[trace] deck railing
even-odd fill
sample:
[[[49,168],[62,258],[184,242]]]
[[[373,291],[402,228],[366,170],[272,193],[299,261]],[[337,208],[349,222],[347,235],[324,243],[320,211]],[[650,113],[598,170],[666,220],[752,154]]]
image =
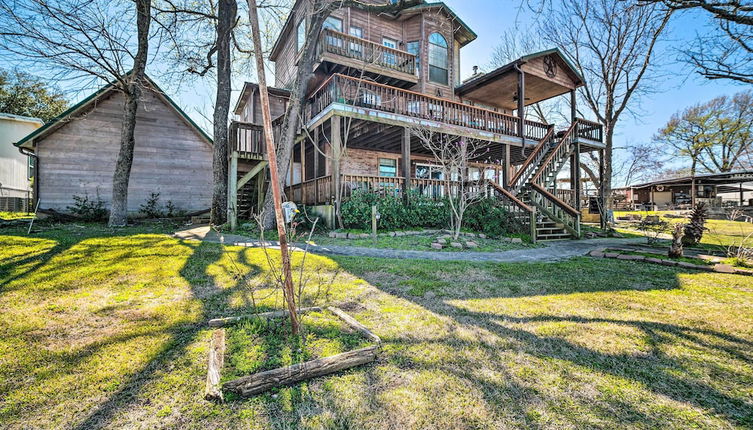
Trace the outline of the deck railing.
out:
[[[325,29],[321,34],[320,41],[318,47],[320,54],[329,53],[359,61],[365,65],[372,64],[379,67],[412,75],[416,75],[416,56],[408,52],[392,48],[361,38],[329,29]]]
[[[519,118],[514,116],[441,98],[434,97],[366,80],[338,74],[334,74],[311,95],[308,117],[312,118],[333,103],[339,103],[387,112],[414,118],[434,121],[467,128],[511,136],[524,137],[534,140],[541,140],[549,131],[549,125],[533,121],[526,120],[521,134]]]
[[[547,133],[539,142],[523,164],[510,181],[509,186],[515,193],[519,192],[522,187],[534,173],[537,168],[549,149],[552,142],[552,138],[554,134],[554,128],[552,126]]]
[[[595,122],[579,118],[576,119],[577,126],[576,129],[576,136],[579,138],[586,139],[599,142],[603,142],[603,129],[602,124]]]
[[[230,141],[236,151],[244,155],[261,155],[265,153],[265,142],[263,136],[263,129],[262,125],[232,121],[230,127]]]
[[[286,187],[288,199],[297,203],[308,205],[324,204],[330,202],[332,198],[331,187],[332,176],[330,175],[309,180]]]

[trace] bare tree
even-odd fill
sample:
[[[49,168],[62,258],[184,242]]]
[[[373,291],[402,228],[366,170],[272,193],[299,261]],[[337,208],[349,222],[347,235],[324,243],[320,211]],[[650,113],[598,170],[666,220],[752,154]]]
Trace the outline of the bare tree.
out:
[[[613,144],[616,127],[623,114],[631,109],[641,96],[652,92],[652,78],[656,73],[655,54],[656,46],[661,38],[670,16],[669,12],[658,6],[637,7],[634,1],[592,0],[563,0],[559,6],[549,8],[540,30],[545,40],[558,47],[571,58],[577,70],[584,76],[585,84],[579,91],[581,99],[604,128],[604,188],[606,196],[611,196]]]
[[[753,3],[749,1],[737,0],[640,0],[641,4],[654,5],[658,4],[674,11],[698,11],[707,15],[711,18],[713,23],[711,29],[700,33],[693,44],[680,49],[686,59],[695,67],[699,74],[710,80],[722,79],[731,80],[743,83],[753,84]]]
[[[109,226],[124,226],[127,222],[127,197],[135,140],[134,135],[138,105],[144,83],[145,72],[148,56],[151,16],[151,0],[135,0],[135,10],[127,3],[113,3],[102,0],[0,0],[0,47],[13,56],[15,61],[22,60],[32,69],[46,71],[55,80],[71,80],[90,83],[98,81],[110,82],[123,94],[125,99],[119,151],[113,176],[112,197]],[[130,18],[135,18],[135,28]]]
[[[458,238],[462,227],[465,213],[468,208],[482,199],[485,195],[482,191],[483,174],[481,171],[478,178],[469,178],[469,169],[471,162],[485,159],[489,152],[490,146],[488,141],[451,135],[440,133],[429,127],[416,126],[410,129],[410,133],[418,138],[422,146],[431,152],[437,165],[441,167],[444,185],[444,197],[450,206],[451,218],[451,225],[454,239]]]
[[[660,151],[655,144],[647,143],[626,146],[627,158],[623,164],[624,168],[624,173],[620,176],[624,176],[624,185],[627,186],[637,182],[650,180],[657,172],[663,169],[665,162]]]

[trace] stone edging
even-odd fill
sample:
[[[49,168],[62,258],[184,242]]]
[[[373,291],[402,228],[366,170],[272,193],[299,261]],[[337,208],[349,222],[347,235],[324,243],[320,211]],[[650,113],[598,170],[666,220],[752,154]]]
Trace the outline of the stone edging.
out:
[[[733,267],[729,265],[718,263],[714,265],[698,265],[681,261],[674,261],[665,259],[655,258],[638,255],[622,254],[618,252],[607,252],[607,248],[599,248],[589,252],[588,255],[595,258],[609,258],[630,261],[644,262],[654,264],[673,267],[679,267],[712,272],[753,276],[753,271]]]
[[[448,234],[454,233],[452,231],[440,229],[426,229],[428,230],[414,231],[398,231],[382,232],[377,234],[378,237],[392,237],[413,236],[428,235],[441,233]],[[370,233],[352,233],[331,231],[327,234],[330,238],[347,239],[367,239],[372,237]],[[482,233],[471,233],[461,232],[460,235],[467,237],[478,237],[484,239],[488,237]]]

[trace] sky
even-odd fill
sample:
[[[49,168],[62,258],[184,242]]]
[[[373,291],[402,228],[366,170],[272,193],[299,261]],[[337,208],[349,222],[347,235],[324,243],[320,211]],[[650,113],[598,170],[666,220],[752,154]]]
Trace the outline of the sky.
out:
[[[675,61],[677,54],[671,51],[671,47],[680,46],[685,42],[693,40],[697,32],[701,32],[706,21],[703,14],[694,11],[675,16],[668,29],[670,40],[666,46],[660,47],[668,56],[669,62],[665,70],[667,78],[660,82],[658,92],[647,96],[635,109],[637,117],[623,116],[616,132],[615,142],[616,160],[620,162],[620,148],[632,143],[649,143],[653,134],[668,121],[672,114],[693,104],[706,101],[718,95],[731,94],[744,88],[725,80],[709,81],[698,76],[681,61]],[[461,50],[461,74],[464,79],[472,74],[472,66],[477,65],[483,69],[488,63],[495,46],[499,44],[503,31],[513,28],[523,28],[536,18],[529,11],[519,9],[520,0],[445,0],[446,4],[477,33],[479,37]],[[215,92],[210,84],[199,82],[185,84],[178,88],[160,80],[158,73],[150,74],[191,117],[211,134],[211,114]],[[238,79],[233,84],[234,90],[232,104],[236,101],[244,79]],[[89,94],[79,92],[73,96],[73,103]],[[162,65],[153,61],[148,67],[159,69]],[[273,76],[268,72],[268,82],[273,82]],[[245,79],[253,80],[253,74],[249,73]],[[622,185],[618,177],[615,186]],[[14,64],[0,64],[6,67]]]

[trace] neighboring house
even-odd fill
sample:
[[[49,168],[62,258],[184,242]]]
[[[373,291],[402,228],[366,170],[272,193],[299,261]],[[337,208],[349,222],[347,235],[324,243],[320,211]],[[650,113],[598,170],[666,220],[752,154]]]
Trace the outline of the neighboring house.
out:
[[[463,82],[460,76],[460,51],[477,36],[444,2],[422,3],[394,15],[370,13],[354,8],[337,9],[327,20],[318,43],[318,56],[308,84],[308,99],[300,142],[296,144],[286,194],[294,202],[310,205],[329,205],[335,195],[333,175],[339,168],[345,196],[357,188],[403,195],[409,190],[440,199],[454,188],[448,181],[485,179],[485,189],[528,223],[535,238],[544,239],[579,236],[582,199],[581,174],[577,160],[591,151],[603,160],[602,126],[575,117],[575,91],[584,81],[564,55],[556,49],[531,54],[487,73],[478,73]],[[249,86],[236,105],[235,138],[235,162],[231,156],[231,176],[240,178],[239,186],[231,187],[230,208],[245,216],[254,205],[243,205],[242,196],[257,195],[264,185],[264,150],[257,144],[258,153],[249,153],[249,142],[262,142],[258,117],[250,114],[254,86]],[[479,139],[490,143],[489,152],[469,166],[466,178],[446,178],[429,152],[409,129],[424,126],[448,135]],[[275,64],[275,97],[292,85],[305,35],[310,0],[298,0],[269,56]],[[555,131],[553,125],[532,120],[524,114],[528,105],[564,94],[571,103],[570,126]],[[346,148],[340,167],[333,164],[333,149]],[[567,188],[555,183],[557,176],[569,178]]]
[[[40,208],[66,211],[73,203],[73,196],[87,196],[92,199],[101,198],[109,207],[112,191],[112,179],[120,144],[124,97],[111,85],[107,85],[71,108],[41,128],[20,140],[15,144],[36,157],[35,195],[40,201]],[[152,193],[159,193],[160,203],[164,206],[169,200],[178,210],[193,211],[209,209],[212,195],[212,141],[154,82],[148,79],[140,101],[136,121],[134,153],[128,192],[128,211],[136,214]]]
[[[702,174],[649,182],[629,187],[633,209],[650,209],[661,210],[686,208],[697,202],[703,201],[712,207],[731,206],[751,206],[751,199],[753,199],[753,170],[738,171],[710,174]]]
[[[32,181],[33,159],[21,153],[12,143],[41,127],[44,123],[41,119],[4,113],[0,113],[0,211],[29,211],[28,204],[32,196]]]

